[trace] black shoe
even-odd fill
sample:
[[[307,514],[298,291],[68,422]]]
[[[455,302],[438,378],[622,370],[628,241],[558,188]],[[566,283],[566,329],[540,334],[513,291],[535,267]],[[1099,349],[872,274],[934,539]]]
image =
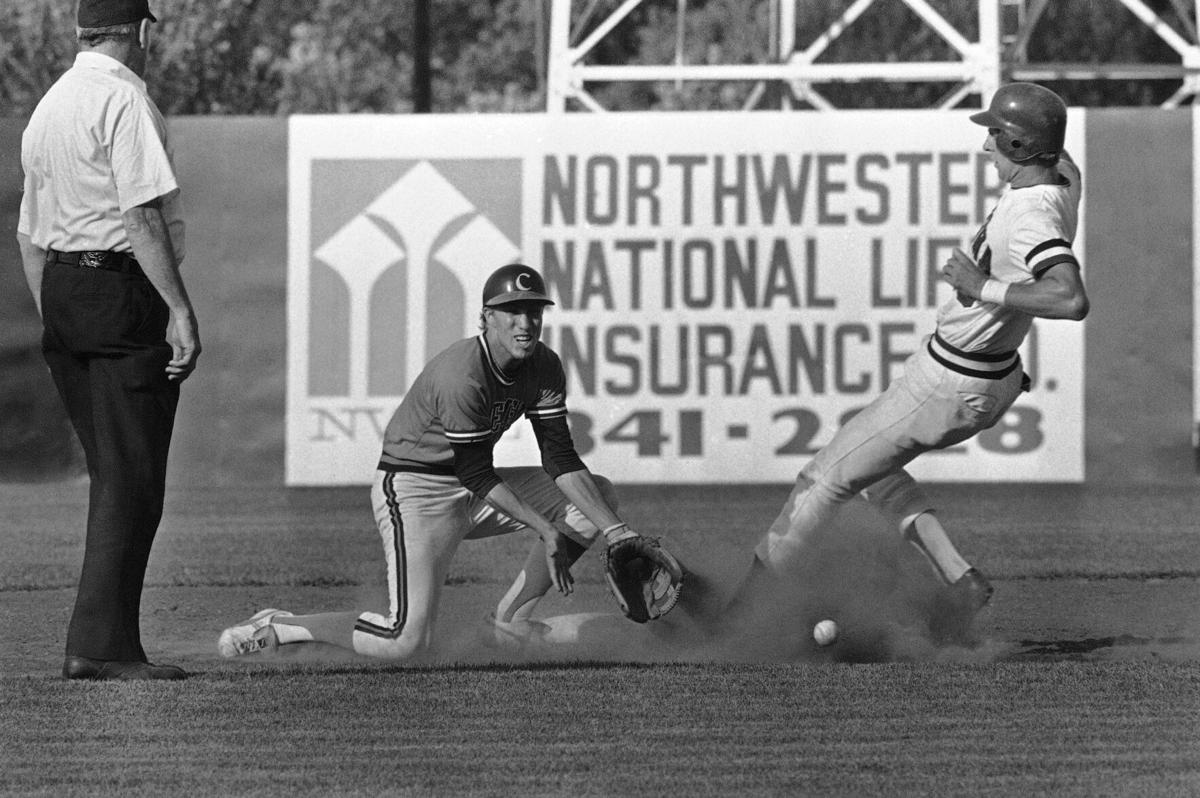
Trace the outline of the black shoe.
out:
[[[971,627],[975,617],[989,602],[994,591],[992,585],[976,568],[972,567],[953,583],[944,587],[938,597],[930,624],[930,631],[935,641],[950,643],[971,643],[973,639]]]
[[[963,612],[972,616],[982,610],[990,600],[994,590],[991,584],[976,568],[971,567],[958,580],[949,586],[948,590],[950,601],[954,604]]]
[[[183,669],[172,665],[157,665],[152,663],[136,661],[113,661],[99,660],[78,656],[67,656],[63,664],[62,674],[65,679],[110,680],[179,680],[186,679],[188,675]]]

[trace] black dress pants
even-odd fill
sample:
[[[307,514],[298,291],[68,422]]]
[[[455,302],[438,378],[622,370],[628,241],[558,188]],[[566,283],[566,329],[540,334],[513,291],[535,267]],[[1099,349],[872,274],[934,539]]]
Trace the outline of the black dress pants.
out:
[[[162,513],[168,452],[179,394],[178,382],[169,381],[164,371],[172,351],[164,337],[170,313],[155,289],[143,275],[51,263],[44,270],[41,295],[44,325],[43,354],[84,450],[90,479],[90,488],[84,561],[66,643],[66,654],[102,660],[146,661],[140,637],[139,613],[145,570]]]

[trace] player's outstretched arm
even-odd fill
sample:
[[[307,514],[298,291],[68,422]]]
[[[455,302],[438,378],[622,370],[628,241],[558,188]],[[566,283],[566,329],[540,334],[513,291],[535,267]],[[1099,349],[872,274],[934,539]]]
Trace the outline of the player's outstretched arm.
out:
[[[578,508],[580,512],[600,530],[613,530],[606,534],[607,542],[612,543],[617,538],[632,533],[605,498],[590,471],[584,468],[559,474],[555,479],[556,484],[566,497]]]
[[[642,623],[658,618],[670,611],[677,603],[684,572],[677,559],[656,540],[642,537],[621,520],[601,492],[590,472],[585,468],[563,473],[556,477],[556,483],[569,500],[594,524],[601,530],[605,538],[604,567],[607,584],[624,615],[635,622]]]

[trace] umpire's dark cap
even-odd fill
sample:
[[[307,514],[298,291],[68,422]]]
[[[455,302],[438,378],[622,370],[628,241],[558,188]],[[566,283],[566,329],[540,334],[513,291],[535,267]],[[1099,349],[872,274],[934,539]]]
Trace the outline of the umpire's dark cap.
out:
[[[484,286],[482,299],[484,307],[492,307],[518,301],[535,301],[550,305],[556,304],[547,296],[544,280],[539,273],[525,264],[515,263],[504,266],[497,270],[489,277]]]
[[[157,19],[149,10],[148,0],[79,0],[77,12],[77,25],[81,28],[100,28],[130,23],[139,23],[145,18],[157,23]]]

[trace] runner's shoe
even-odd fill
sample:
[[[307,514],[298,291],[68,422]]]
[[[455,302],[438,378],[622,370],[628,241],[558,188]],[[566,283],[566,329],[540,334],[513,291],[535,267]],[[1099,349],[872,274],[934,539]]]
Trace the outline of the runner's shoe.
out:
[[[955,582],[949,586],[950,600],[964,612],[973,616],[985,607],[992,597],[994,590],[989,581],[976,568],[971,567]]]
[[[934,639],[940,642],[961,643],[970,644],[974,642],[971,629],[974,618],[989,602],[994,591],[992,584],[973,566],[953,583],[944,587],[938,597],[930,626]]]

